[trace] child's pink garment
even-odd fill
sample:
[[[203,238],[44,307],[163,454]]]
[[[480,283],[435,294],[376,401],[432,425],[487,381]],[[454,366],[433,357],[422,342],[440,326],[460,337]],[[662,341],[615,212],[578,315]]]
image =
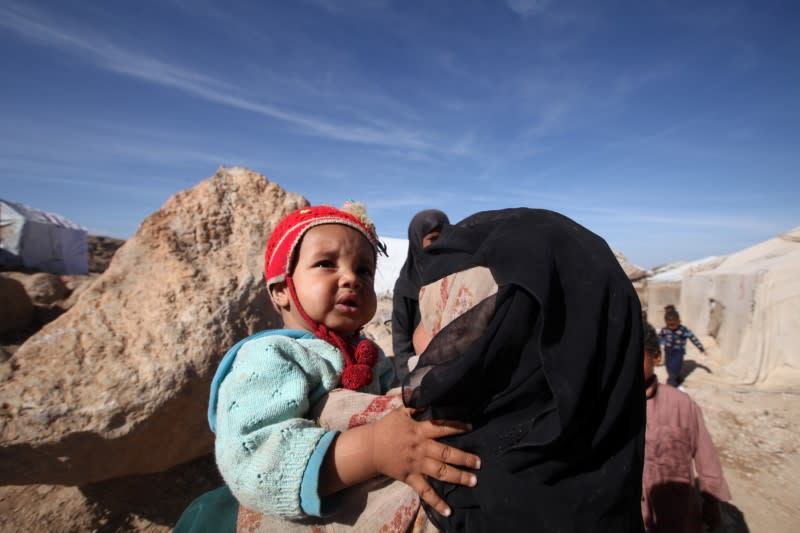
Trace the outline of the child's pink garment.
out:
[[[723,474],[718,455],[705,425],[701,409],[688,395],[670,386],[660,386],[656,382],[654,395],[647,399],[647,419],[642,510],[645,527],[648,533],[661,532],[675,532],[698,533],[702,531],[702,519],[700,501],[695,488],[695,469],[700,482],[700,490],[714,496],[721,501],[727,501],[732,498]]]

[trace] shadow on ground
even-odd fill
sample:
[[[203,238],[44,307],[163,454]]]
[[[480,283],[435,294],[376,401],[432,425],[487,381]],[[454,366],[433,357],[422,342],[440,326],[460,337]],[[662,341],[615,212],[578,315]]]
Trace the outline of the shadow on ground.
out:
[[[748,527],[743,514],[735,505],[724,502],[720,503],[722,524],[718,529],[714,530],[714,533],[750,533],[749,527]]]
[[[691,374],[698,369],[703,369],[706,373],[711,374],[713,373],[710,368],[691,359],[684,359],[681,369],[680,376],[680,381],[682,382]]]
[[[100,510],[94,517],[92,530],[97,532],[128,531],[134,529],[133,522],[135,516],[141,517],[152,523],[173,527],[184,510],[196,497],[208,491],[219,487],[223,483],[218,473],[213,456],[209,455],[186,464],[178,466],[166,472],[104,481],[81,487],[81,493]]]

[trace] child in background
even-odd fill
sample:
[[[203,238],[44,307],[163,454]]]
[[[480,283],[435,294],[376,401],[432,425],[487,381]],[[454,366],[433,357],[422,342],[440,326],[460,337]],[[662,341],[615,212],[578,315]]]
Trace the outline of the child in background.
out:
[[[719,501],[728,501],[731,497],[713,442],[705,426],[701,409],[689,396],[669,387],[660,387],[653,369],[660,357],[659,340],[653,327],[644,322],[644,372],[647,402],[647,421],[643,486],[642,515],[648,533],[669,533],[676,532],[699,533],[703,523],[712,531],[720,525]],[[699,477],[702,504],[698,505],[694,469]]]
[[[213,380],[208,422],[216,433],[216,459],[223,477],[239,503],[256,512],[288,519],[312,519],[336,513],[336,492],[386,474],[411,486],[427,504],[440,513],[449,514],[449,508],[430,487],[427,476],[460,485],[475,486],[476,477],[455,467],[479,468],[479,458],[434,440],[466,431],[466,424],[441,421],[416,422],[408,409],[395,409],[378,421],[343,431],[329,431],[318,426],[309,414],[311,407],[340,385],[349,390],[376,393],[385,392],[392,378],[391,365],[373,342],[359,337],[359,331],[373,316],[377,303],[373,285],[377,253],[383,250],[373,226],[363,211],[355,214],[327,206],[315,206],[292,212],[276,228],[268,241],[265,258],[265,275],[272,302],[279,311],[287,329],[261,332],[241,341],[225,355]]]
[[[680,375],[683,362],[686,351],[686,343],[689,339],[704,355],[708,355],[699,339],[687,328],[681,324],[679,315],[674,306],[666,306],[664,318],[667,327],[662,328],[659,334],[660,342],[664,348],[668,378],[667,383],[672,386],[678,388],[681,381]]]

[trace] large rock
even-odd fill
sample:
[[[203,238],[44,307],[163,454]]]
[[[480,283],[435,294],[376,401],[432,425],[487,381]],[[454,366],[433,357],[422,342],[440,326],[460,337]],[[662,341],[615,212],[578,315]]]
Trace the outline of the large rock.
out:
[[[97,236],[91,235],[88,237],[89,269],[89,273],[101,273],[106,270],[117,250],[126,242],[123,240],[105,236]]]
[[[212,435],[207,427],[205,413],[210,381],[219,359],[232,344],[255,331],[276,326],[278,318],[269,303],[262,276],[264,244],[277,221],[287,213],[308,203],[301,196],[288,193],[258,174],[240,168],[220,169],[216,175],[175,196],[142,223],[134,237],[118,250],[108,270],[91,283],[71,309],[25,342],[11,359],[12,373],[0,386],[0,485],[40,483],[78,485],[121,476],[159,472],[212,451]]]
[[[629,280],[634,281],[641,280],[649,275],[648,271],[637,265],[630,263],[625,256],[625,255],[618,251],[614,251],[614,254],[619,263]]]
[[[27,328],[33,320],[34,316],[34,309],[33,304],[22,283],[7,274],[0,274],[0,299],[3,303],[0,307],[0,335],[4,335],[22,329]]]
[[[27,293],[34,305],[49,305],[66,298],[69,292],[64,282],[60,276],[55,274],[42,272],[33,273],[17,272],[8,272],[6,275],[22,283]]]

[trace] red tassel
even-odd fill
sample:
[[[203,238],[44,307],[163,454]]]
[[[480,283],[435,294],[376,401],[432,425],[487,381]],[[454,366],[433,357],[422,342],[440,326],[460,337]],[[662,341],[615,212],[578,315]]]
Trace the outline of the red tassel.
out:
[[[377,363],[378,357],[378,349],[375,343],[368,339],[362,339],[358,344],[355,350],[354,357],[356,363],[366,365],[371,368]]]
[[[342,373],[341,382],[344,387],[351,390],[356,390],[372,382],[373,376],[372,370],[369,366],[362,364],[356,364],[345,367]]]

